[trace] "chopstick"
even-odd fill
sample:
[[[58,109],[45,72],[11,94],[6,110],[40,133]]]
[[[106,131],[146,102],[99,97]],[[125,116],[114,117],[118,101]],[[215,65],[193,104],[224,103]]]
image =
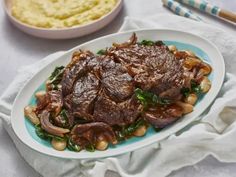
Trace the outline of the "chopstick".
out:
[[[230,11],[223,9],[222,9],[217,6],[212,5],[207,2],[203,0],[177,0],[180,2],[188,5],[194,8],[196,8],[202,11],[215,16],[217,17],[221,17],[222,18],[230,21],[236,23],[236,13],[234,13]]]
[[[162,1],[164,5],[165,6],[175,13],[176,14],[182,16],[198,21],[202,21],[202,20],[199,16],[195,15],[188,9],[184,7],[179,3],[175,1],[171,0],[162,0]]]

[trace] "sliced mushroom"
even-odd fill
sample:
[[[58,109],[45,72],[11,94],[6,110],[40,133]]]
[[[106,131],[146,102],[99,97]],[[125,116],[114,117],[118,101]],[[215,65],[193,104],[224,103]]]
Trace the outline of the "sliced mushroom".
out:
[[[47,132],[54,135],[62,137],[67,133],[71,131],[68,129],[61,128],[53,125],[49,120],[50,113],[48,111],[44,110],[40,115],[40,121],[42,129],[43,129]]]
[[[194,67],[200,65],[202,61],[200,59],[192,57],[187,57],[185,61],[184,62],[184,67],[189,70],[190,70]]]
[[[33,106],[26,106],[24,109],[24,113],[25,117],[27,117],[32,123],[36,125],[40,123],[39,119],[34,111],[35,109],[35,107]]]
[[[60,90],[53,90],[49,92],[48,93],[48,94],[50,102],[47,108],[48,108],[49,111],[54,113],[54,116],[57,116],[61,111],[63,104],[62,98],[62,94]]]

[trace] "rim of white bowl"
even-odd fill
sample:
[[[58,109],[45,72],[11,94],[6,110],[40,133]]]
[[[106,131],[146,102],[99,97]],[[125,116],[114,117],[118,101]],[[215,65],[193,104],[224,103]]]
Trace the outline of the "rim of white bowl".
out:
[[[123,5],[123,0],[117,0],[117,4],[115,6],[110,12],[98,19],[89,23],[82,25],[78,25],[70,27],[60,28],[44,28],[30,25],[22,22],[13,16],[12,17],[11,11],[8,6],[7,3],[7,1],[13,1],[11,0],[3,0],[2,3],[3,3],[3,7],[8,17],[12,19],[13,21],[22,26],[36,30],[47,31],[65,31],[87,27],[95,23],[102,21],[116,11],[119,7]]]

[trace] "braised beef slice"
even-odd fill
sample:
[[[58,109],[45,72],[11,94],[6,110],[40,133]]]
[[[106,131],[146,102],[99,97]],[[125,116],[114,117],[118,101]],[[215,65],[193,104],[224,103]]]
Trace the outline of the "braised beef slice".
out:
[[[116,137],[114,132],[111,127],[107,124],[102,122],[91,122],[93,123],[79,124],[75,125],[71,132],[72,138],[75,143],[83,147],[90,144],[96,144],[97,140],[105,140],[110,143],[115,144],[117,143]]]
[[[75,83],[72,94],[71,99],[71,103],[74,116],[79,117],[90,120],[90,119],[94,119],[92,118],[94,103],[94,101],[98,94],[100,88],[100,84],[99,81],[96,76],[92,73],[86,73],[88,74],[78,79]]]
[[[131,123],[135,121],[141,112],[139,108],[140,105],[135,98],[136,97],[131,97],[130,99],[120,103],[117,103],[113,101],[106,96],[104,95],[100,95],[95,103],[94,109],[94,113],[93,118],[94,116],[94,121],[103,122],[104,122],[110,125],[126,125]]]
[[[68,65],[65,70],[63,76],[61,83],[63,96],[65,96],[71,93],[72,92],[75,81],[81,76],[85,75],[89,69],[87,66],[89,61],[92,61],[95,57],[91,52],[85,51],[86,52],[81,51],[77,53],[72,57],[72,60]]]
[[[182,116],[183,112],[182,108],[179,106],[175,104],[173,104],[171,105],[159,107],[156,108],[145,112],[144,115],[145,120],[150,123],[150,124],[156,128],[163,128],[169,125],[177,120],[178,120],[178,118]]]
[[[112,100],[117,102],[121,102],[125,100],[133,94],[134,90],[134,85],[132,77],[128,74],[126,68],[124,67],[119,63],[117,63],[109,57],[107,57],[102,59],[100,72],[101,78],[102,87],[103,87],[106,93]]]
[[[180,99],[180,90],[183,86],[185,82],[184,71],[182,67],[182,61],[176,59],[173,53],[171,53],[165,45],[160,45],[146,46],[138,44],[135,44],[130,46],[121,48],[113,47],[108,50],[108,55],[114,56],[117,60],[121,61],[128,70],[129,74],[133,76],[134,80],[135,86],[140,88],[144,90],[151,91],[161,97],[176,100]]]

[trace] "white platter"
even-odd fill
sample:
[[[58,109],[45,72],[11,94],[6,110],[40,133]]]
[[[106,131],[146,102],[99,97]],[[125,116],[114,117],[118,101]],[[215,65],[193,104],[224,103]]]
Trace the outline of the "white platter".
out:
[[[178,31],[163,29],[154,29],[150,30],[143,30],[135,31],[139,40],[147,39],[154,40],[172,41],[174,43],[187,44],[185,45],[178,45],[183,48],[188,46],[193,48],[196,47],[196,53],[200,55],[203,52],[206,60],[210,63],[213,69],[210,79],[212,82],[212,87],[210,90],[196,105],[193,112],[181,118],[175,123],[156,133],[152,132],[145,136],[140,138],[131,139],[123,144],[110,148],[105,151],[98,151],[92,152],[83,151],[79,152],[65,151],[58,151],[35,140],[30,133],[26,126],[23,109],[28,104],[31,97],[35,91],[46,79],[54,69],[57,66],[66,65],[70,60],[73,52],[79,49],[91,50],[92,52],[96,52],[101,49],[110,46],[114,42],[122,42],[127,40],[132,35],[133,31],[122,33],[114,34],[99,38],[76,47],[68,51],[60,57],[53,61],[32,77],[32,78],[23,88],[18,94],[14,103],[11,115],[11,123],[14,131],[21,141],[36,151],[49,155],[64,158],[79,159],[96,158],[100,158],[118,155],[135,150],[159,141],[178,131],[183,128],[202,114],[213,101],[217,95],[223,83],[225,72],[225,66],[223,58],[221,54],[214,44],[205,39],[189,33]]]
[[[12,0],[3,0],[3,5],[6,13],[10,21],[18,28],[24,32],[31,35],[42,38],[53,39],[66,39],[79,37],[87,35],[99,30],[107,25],[117,16],[121,9],[123,4],[123,0],[118,0],[116,5],[111,12],[97,20],[85,25],[71,27],[69,28],[53,29],[41,28],[28,25],[18,20],[14,17],[12,16],[11,11],[11,4]]]

